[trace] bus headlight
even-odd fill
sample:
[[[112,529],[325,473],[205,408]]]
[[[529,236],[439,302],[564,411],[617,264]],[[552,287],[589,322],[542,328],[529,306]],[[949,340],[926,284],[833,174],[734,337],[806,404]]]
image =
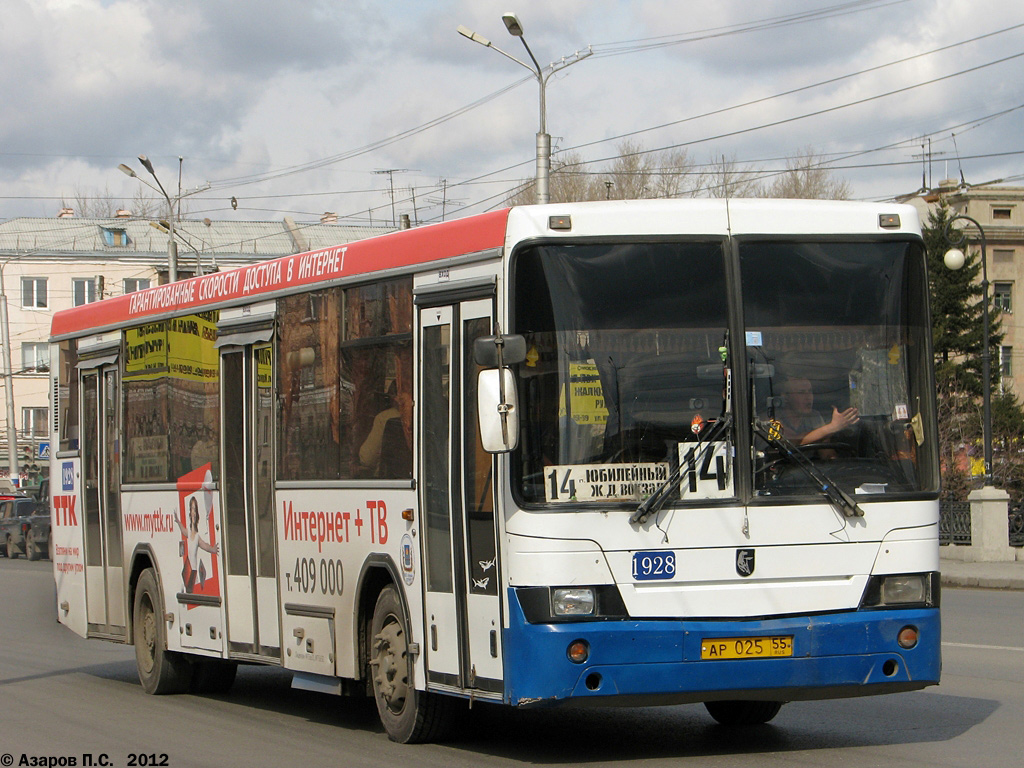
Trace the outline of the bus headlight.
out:
[[[626,618],[628,614],[616,584],[579,586],[538,586],[516,587],[515,592],[527,623],[536,624]]]
[[[861,603],[861,607],[904,607],[913,605],[917,606],[936,607],[939,603],[939,573],[929,573],[878,575],[871,577]]]
[[[593,588],[587,587],[576,587],[574,588],[556,588],[552,590],[551,605],[553,616],[589,616],[595,614],[596,600]]]

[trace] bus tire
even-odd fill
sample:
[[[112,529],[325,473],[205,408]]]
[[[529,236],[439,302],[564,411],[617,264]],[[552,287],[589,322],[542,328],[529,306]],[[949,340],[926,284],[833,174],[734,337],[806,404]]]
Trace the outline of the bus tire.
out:
[[[30,530],[26,535],[26,555],[28,560],[32,561],[36,561],[40,559],[41,553],[36,543],[34,534]]]
[[[163,606],[157,578],[153,568],[142,571],[136,586],[133,608],[133,636],[138,673],[141,684],[146,693],[158,695],[184,692],[188,689],[192,675],[192,666],[184,655],[167,650],[166,625]]]
[[[200,694],[226,694],[231,688],[235,680],[238,666],[237,662],[218,659],[201,659],[193,662],[193,674],[190,686],[190,692]]]
[[[369,661],[373,692],[379,716],[389,738],[398,743],[415,743],[439,740],[447,734],[451,724],[453,699],[415,689],[412,672],[412,660],[408,652],[408,629],[401,601],[394,586],[389,584],[379,594],[371,621],[369,643]]]
[[[783,702],[771,701],[727,700],[723,701],[709,701],[704,703],[708,712],[718,723],[728,726],[749,726],[767,723],[775,717],[781,709]]]

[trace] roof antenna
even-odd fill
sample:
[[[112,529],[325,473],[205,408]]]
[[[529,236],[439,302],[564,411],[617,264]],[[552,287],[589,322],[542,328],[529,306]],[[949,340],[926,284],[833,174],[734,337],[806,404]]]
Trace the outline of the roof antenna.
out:
[[[965,189],[969,187],[965,180],[960,159],[958,147],[956,142],[955,133],[951,133],[958,164],[958,169],[962,188]]]

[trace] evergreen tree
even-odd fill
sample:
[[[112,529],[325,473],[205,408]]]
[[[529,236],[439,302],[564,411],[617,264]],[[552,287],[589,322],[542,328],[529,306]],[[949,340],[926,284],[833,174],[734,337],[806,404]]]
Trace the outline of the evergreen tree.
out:
[[[931,211],[922,232],[927,254],[933,326],[933,341],[936,365],[936,376],[940,391],[956,387],[975,395],[981,396],[981,381],[983,334],[983,314],[980,257],[973,250],[964,248],[966,259],[963,268],[953,271],[946,267],[943,258],[950,246],[945,234],[946,224],[953,215],[947,206],[940,204]],[[989,352],[997,351],[1003,337],[999,312],[992,304],[990,291],[989,299],[990,327]],[[997,388],[999,377],[998,365],[990,365],[993,388]]]
[[[943,467],[943,493],[946,498],[964,499],[971,486],[971,479],[965,471],[965,452],[976,459],[983,453],[982,402],[983,294],[980,255],[963,247],[967,261],[959,271],[952,271],[944,265],[944,254],[951,247],[944,234],[947,223],[954,214],[943,204],[932,210],[922,231],[927,254],[933,326],[933,337],[938,395],[940,455]],[[1019,453],[1024,426],[1024,410],[1012,391],[999,391],[999,364],[991,364],[991,392],[993,459],[992,473],[995,485],[1008,491],[1016,503],[1024,491],[1024,454]],[[990,293],[990,352],[997,351],[1003,337],[998,310],[992,306]]]

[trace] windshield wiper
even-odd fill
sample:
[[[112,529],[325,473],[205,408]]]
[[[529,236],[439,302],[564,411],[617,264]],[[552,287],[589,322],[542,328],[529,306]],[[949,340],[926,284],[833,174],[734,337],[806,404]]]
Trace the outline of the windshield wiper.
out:
[[[854,499],[835,484],[824,472],[817,468],[804,452],[782,435],[780,431],[756,419],[753,422],[753,431],[768,443],[782,452],[783,456],[791,460],[814,482],[817,488],[837,510],[847,517],[864,517],[864,512]]]
[[[630,518],[629,522],[643,524],[652,515],[659,511],[678,487],[692,463],[680,461],[677,467],[663,483],[649,496],[641,503]],[[693,458],[692,464],[699,464],[707,451],[711,449],[716,439],[730,427],[732,415],[727,413],[714,422],[698,452]]]

